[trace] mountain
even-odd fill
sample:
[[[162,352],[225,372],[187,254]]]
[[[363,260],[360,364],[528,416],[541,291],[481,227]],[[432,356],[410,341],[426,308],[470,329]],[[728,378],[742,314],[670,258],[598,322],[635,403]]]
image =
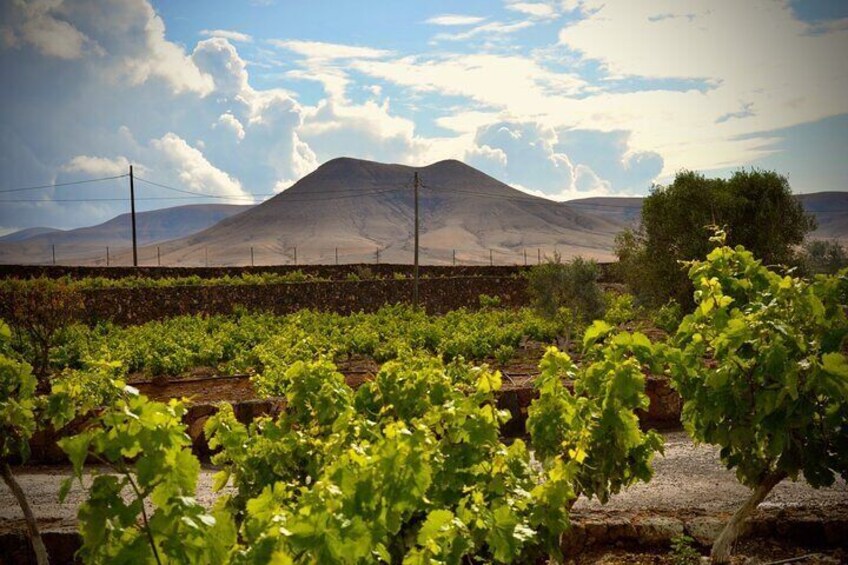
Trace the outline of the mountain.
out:
[[[813,214],[816,218],[819,227],[809,236],[816,239],[837,239],[848,245],[848,192],[840,192],[833,191],[805,194],[795,196],[800,200],[806,211]],[[597,197],[567,201],[567,203],[581,211],[635,228],[638,227],[641,217],[642,197]]]
[[[40,235],[60,232],[63,230],[45,227],[34,227],[13,232],[1,237],[0,238],[0,243],[4,242],[8,243],[22,241],[38,235]]]
[[[638,227],[641,217],[642,197],[593,197],[581,199],[570,200],[566,203],[580,211],[634,228]]]
[[[819,239],[833,239],[840,240],[844,245],[848,245],[848,192],[838,192],[834,191],[797,195],[805,209],[815,215],[819,227],[810,236]]]
[[[8,264],[19,263],[46,263],[52,261],[52,251],[55,244],[57,262],[68,264],[96,264],[105,263],[105,249],[108,245],[116,260],[116,264],[126,264],[127,250],[132,248],[131,214],[123,214],[98,225],[70,230],[56,230],[48,228],[32,228],[9,234],[0,239],[0,263]],[[174,207],[137,213],[136,218],[137,238],[139,245],[146,245],[182,237],[209,227],[224,219],[249,209],[252,206],[215,204],[201,204]]]
[[[191,265],[212,264],[250,264],[252,247],[255,264],[293,263],[296,249],[298,263],[333,263],[338,249],[339,262],[375,262],[379,249],[380,262],[411,263],[413,259],[414,173],[420,174],[420,254],[422,264],[451,264],[455,250],[457,263],[490,263],[501,264],[523,263],[525,249],[530,263],[536,261],[539,254],[551,255],[555,250],[566,256],[581,255],[602,260],[610,260],[613,238],[624,226],[619,222],[587,214],[576,208],[525,194],[459,161],[449,160],[418,168],[346,158],[330,160],[285,191],[242,214],[226,219],[206,230],[162,245],[163,263]]]

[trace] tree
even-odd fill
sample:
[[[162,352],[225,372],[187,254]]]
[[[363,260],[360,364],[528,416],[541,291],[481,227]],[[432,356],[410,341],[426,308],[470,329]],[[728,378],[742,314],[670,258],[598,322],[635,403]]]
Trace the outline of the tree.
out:
[[[687,171],[678,173],[673,183],[667,186],[656,186],[643,203],[641,224],[639,230],[626,232],[618,237],[616,248],[623,278],[643,303],[658,307],[673,297],[687,310],[691,307],[692,286],[679,262],[703,257],[711,250],[709,225],[725,226],[729,244],[744,246],[767,264],[790,264],[794,258],[793,248],[802,242],[806,233],[816,228],[814,218],[805,212],[800,202],[793,196],[786,178],[772,171],[738,171],[729,179],[709,179],[698,173]]]
[[[54,281],[46,279],[37,279],[23,282],[11,291],[4,299],[4,304],[0,312],[17,331],[27,336],[34,351],[31,358],[33,371],[37,378],[39,391],[46,393],[49,389],[50,353],[59,332],[82,313],[84,306],[81,294],[63,281]]]
[[[804,244],[800,258],[800,264],[805,274],[809,275],[820,274],[835,274],[840,270],[848,266],[848,253],[844,247],[836,240],[829,241],[823,240],[810,240]]]
[[[552,318],[556,316],[560,308],[569,308],[582,322],[588,322],[603,315],[604,307],[603,295],[597,283],[600,273],[596,262],[578,257],[564,263],[558,253],[553,258],[531,268],[528,274],[528,289],[537,310],[545,317]]]
[[[29,452],[29,440],[36,429],[36,379],[32,374],[30,366],[0,352],[0,475],[15,497],[23,513],[32,545],[39,565],[48,564],[48,556],[33,513],[25,493],[13,475],[9,462],[14,458],[27,459]],[[0,321],[0,339],[4,349],[11,334],[8,327]]]
[[[714,239],[721,245],[709,253],[705,261],[692,261],[688,275],[695,285],[696,310],[682,321],[672,345],[665,353],[673,383],[683,397],[682,423],[695,440],[721,446],[720,457],[727,467],[735,469],[739,481],[753,490],[749,498],[734,514],[713,545],[712,562],[728,563],[733,543],[743,529],[746,519],[777,484],[786,478],[797,480],[800,473],[813,488],[832,484],[836,474],[848,479],[848,363],[842,349],[848,326],[844,306],[848,283],[848,269],[837,276],[820,276],[811,282],[773,272],[741,246],[733,248],[724,245],[725,234],[719,232]]]

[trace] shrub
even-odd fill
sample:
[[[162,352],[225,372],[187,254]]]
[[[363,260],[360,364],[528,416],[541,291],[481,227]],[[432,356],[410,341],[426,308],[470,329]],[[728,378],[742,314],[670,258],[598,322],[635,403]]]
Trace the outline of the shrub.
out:
[[[604,306],[603,296],[597,283],[600,273],[596,262],[577,257],[565,264],[557,253],[554,258],[531,268],[528,274],[528,286],[530,295],[537,310],[548,319],[554,319],[562,306],[570,309],[578,319],[586,322],[603,316]]]

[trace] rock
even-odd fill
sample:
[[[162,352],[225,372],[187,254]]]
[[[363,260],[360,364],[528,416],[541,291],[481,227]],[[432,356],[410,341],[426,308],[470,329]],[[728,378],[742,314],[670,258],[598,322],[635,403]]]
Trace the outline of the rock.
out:
[[[623,518],[611,518],[607,520],[608,539],[612,542],[622,541],[625,542],[634,542],[637,538],[636,529],[631,520],[621,517]]]
[[[605,521],[595,520],[585,520],[581,522],[586,535],[585,540],[585,545],[589,546],[597,544],[605,544],[608,540],[608,526]]]
[[[725,526],[725,522],[718,518],[714,517],[698,517],[690,520],[686,523],[686,528],[687,534],[693,538],[698,543],[703,546],[711,546],[722,530]]]
[[[676,536],[684,533],[684,524],[681,520],[671,517],[655,516],[638,519],[634,525],[639,542],[644,545],[667,545]]]

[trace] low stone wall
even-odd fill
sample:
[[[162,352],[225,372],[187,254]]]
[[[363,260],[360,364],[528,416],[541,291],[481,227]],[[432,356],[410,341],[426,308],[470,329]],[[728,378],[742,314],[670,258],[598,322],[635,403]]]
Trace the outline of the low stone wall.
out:
[[[114,279],[136,276],[155,279],[197,276],[202,278],[237,277],[247,273],[252,274],[272,273],[283,275],[298,271],[315,277],[335,280],[345,279],[351,274],[366,278],[376,277],[393,278],[396,273],[412,276],[413,266],[406,264],[345,264],[343,265],[288,265],[245,267],[118,267],[15,265],[0,265],[0,278],[15,278],[24,279],[44,277],[49,278],[70,277],[76,279],[88,277],[100,277]],[[465,277],[484,276],[504,277],[523,274],[530,266],[439,266],[421,265],[419,274],[424,277],[434,277],[457,276]],[[599,263],[603,282],[613,282],[614,263]]]
[[[315,282],[251,285],[162,287],[153,289],[123,288],[87,290],[83,292],[86,321],[109,320],[119,324],[138,324],[185,314],[230,314],[238,307],[281,314],[292,313],[305,308],[347,314],[360,311],[372,312],[387,304],[412,303],[413,280],[385,280]],[[423,279],[419,283],[420,304],[428,313],[441,314],[458,308],[479,306],[479,295],[484,294],[500,297],[502,306],[515,307],[527,305],[526,279],[522,277],[452,277]],[[4,301],[14,297],[0,297]]]

